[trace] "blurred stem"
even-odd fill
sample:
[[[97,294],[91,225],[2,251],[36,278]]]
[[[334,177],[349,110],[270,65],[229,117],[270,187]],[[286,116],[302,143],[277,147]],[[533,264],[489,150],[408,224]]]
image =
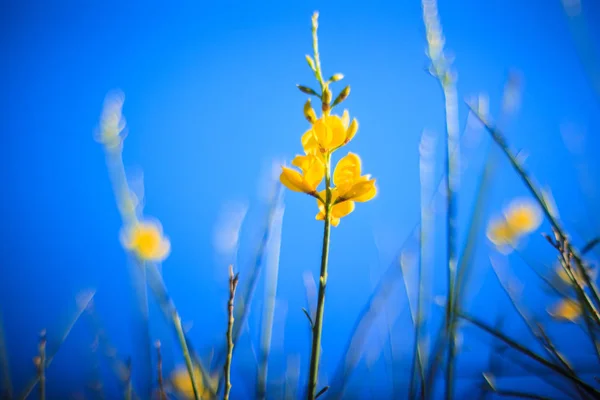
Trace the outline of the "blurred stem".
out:
[[[178,340],[182,349],[183,355],[191,382],[195,400],[200,400],[200,393],[198,388],[198,384],[195,379],[194,368],[190,354],[187,344],[180,317],[176,310],[173,308],[171,318],[176,331]]]
[[[453,398],[453,384],[454,362],[455,353],[454,292],[456,265],[456,200],[457,174],[455,160],[459,158],[459,154],[453,154],[455,149],[457,149],[458,124],[457,119],[457,96],[456,89],[453,83],[442,83],[445,100],[446,126],[447,132],[446,159],[447,219],[447,257],[448,281],[446,311],[446,329],[448,337],[448,353],[446,373],[446,383],[445,396],[447,400]]]
[[[10,369],[9,365],[7,348],[5,338],[4,328],[3,323],[2,315],[0,312],[0,366],[2,370],[4,391],[0,395],[4,396],[9,399],[11,399],[13,395],[13,391],[12,387]]]
[[[157,341],[155,344],[157,357],[157,378],[159,389],[159,400],[167,400],[167,397],[164,388],[163,372],[163,368],[161,348],[161,342]]]
[[[494,127],[478,112],[470,104],[468,106],[475,116],[481,121],[496,143],[509,160],[512,166],[535,199],[542,208],[543,212],[557,234],[559,241],[565,241],[567,236],[557,220],[550,211],[540,192],[515,156],[510,151],[506,141],[502,134]],[[580,256],[567,240],[565,246],[565,250],[572,255],[574,261],[581,275],[584,279],[586,286],[589,287],[592,294],[593,301],[586,294],[584,305],[588,307],[597,323],[600,323],[600,316],[597,308],[600,303],[600,299],[597,288],[591,279]],[[573,284],[578,286],[578,290],[583,290],[577,279],[573,280]]]
[[[127,378],[125,390],[125,400],[132,400],[132,395],[133,391],[132,386],[132,361],[130,357],[127,361],[126,365],[127,371]]]
[[[231,387],[231,379],[230,372],[234,345],[232,337],[232,333],[234,321],[234,301],[235,293],[238,281],[238,274],[234,275],[233,266],[230,264],[229,271],[229,286],[228,315],[228,326],[226,334],[227,342],[227,356],[224,368],[225,386],[223,399],[228,400],[229,398]]]
[[[322,254],[316,315],[314,322],[310,366],[309,372],[308,395],[309,400],[315,399],[319,367],[322,330],[327,274],[330,234],[331,197],[332,198],[330,184],[330,168],[330,154],[326,155],[326,171],[325,178],[326,188],[325,215],[323,241]]]
[[[282,212],[283,208],[278,206],[274,223],[274,228],[269,237],[269,244],[270,248],[268,253],[265,282],[265,296],[262,320],[261,337],[257,379],[257,399],[264,399],[266,396],[268,372],[268,365],[273,329],[273,323],[277,289],[279,262],[279,256],[281,240]]]
[[[600,397],[600,392],[573,374],[561,367],[549,361],[498,331],[472,316],[468,315],[464,313],[460,313],[458,316],[483,330],[489,334],[501,340],[512,348],[535,361],[577,384],[577,385],[595,398]]]
[[[47,361],[46,354],[46,349],[47,341],[46,332],[44,329],[41,333],[39,344],[39,358],[36,360],[38,377],[39,381],[39,400],[45,400],[46,396],[46,377],[45,373]]]

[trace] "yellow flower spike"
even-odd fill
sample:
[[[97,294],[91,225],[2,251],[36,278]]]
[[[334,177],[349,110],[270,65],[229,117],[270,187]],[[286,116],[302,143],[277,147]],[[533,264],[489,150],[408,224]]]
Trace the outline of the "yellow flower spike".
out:
[[[513,201],[505,212],[506,220],[511,229],[521,234],[529,233],[534,231],[538,228],[542,221],[541,210],[537,204],[530,200],[517,199]]]
[[[142,261],[146,261],[161,262],[169,255],[171,246],[169,239],[163,236],[162,227],[158,221],[153,221],[147,220],[138,222],[133,225],[122,232],[121,237],[122,245],[127,249],[132,252]]]
[[[325,166],[319,158],[314,155],[311,154],[303,156],[296,156],[292,162],[293,165],[301,169],[302,173],[301,173],[294,169],[282,166],[282,172],[280,178],[281,183],[291,190],[308,194],[315,195],[317,188],[325,176]]]
[[[326,154],[330,153],[349,142],[351,138],[355,135],[358,128],[358,124],[355,119],[350,123],[349,116],[346,110],[343,116],[333,115],[324,115],[317,119],[309,130],[305,132],[302,138],[302,144],[306,154]]]
[[[567,320],[575,323],[580,316],[582,311],[579,303],[575,300],[566,298],[562,300],[555,304],[552,308],[548,310],[549,315],[556,319],[563,320]]]

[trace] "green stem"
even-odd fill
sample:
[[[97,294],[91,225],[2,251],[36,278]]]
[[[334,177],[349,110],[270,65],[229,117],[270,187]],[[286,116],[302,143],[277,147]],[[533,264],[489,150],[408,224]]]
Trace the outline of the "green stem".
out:
[[[331,191],[330,188],[330,155],[326,156],[326,174],[325,178],[326,184],[325,220],[324,225],[323,243],[321,264],[319,286],[316,315],[312,332],[313,333],[308,388],[308,400],[314,400],[315,398],[319,367],[321,342],[326,285],[327,281],[327,274],[330,234]]]
[[[459,154],[452,154],[456,151],[458,153],[458,145],[457,136],[458,134],[456,90],[453,84],[442,83],[445,101],[446,125],[447,133],[446,158],[447,220],[447,257],[448,279],[446,310],[446,329],[448,344],[448,350],[446,374],[445,399],[451,399],[453,392],[453,381],[455,349],[455,345],[454,332],[455,328],[454,317],[454,285],[456,266],[456,242],[455,238],[456,232],[456,203],[457,169],[454,163]]]
[[[225,386],[223,399],[228,400],[229,398],[231,387],[231,364],[232,360],[234,343],[233,342],[232,334],[234,322],[234,298],[238,280],[238,276],[233,274],[233,267],[230,265],[229,274],[229,289],[228,312],[228,328],[226,333],[227,345],[227,355],[224,368],[224,372]]]
[[[192,361],[183,329],[180,316],[173,307],[172,314],[172,321],[177,334],[178,339],[180,344],[186,365],[191,382],[195,400],[201,400],[200,394],[197,383],[195,377],[194,371],[194,367]]]

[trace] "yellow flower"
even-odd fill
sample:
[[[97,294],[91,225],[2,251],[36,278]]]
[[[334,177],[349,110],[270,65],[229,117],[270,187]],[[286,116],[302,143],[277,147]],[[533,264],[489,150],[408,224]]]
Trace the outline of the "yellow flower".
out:
[[[512,229],[520,234],[530,233],[538,228],[542,221],[540,209],[538,205],[532,201],[528,200],[519,199],[512,202],[505,213],[506,220],[508,224]]]
[[[325,166],[321,160],[314,155],[309,154],[304,156],[299,155],[294,158],[291,164],[297,167],[303,172],[301,173],[294,169],[282,166],[282,172],[280,176],[281,183],[291,190],[298,192],[302,192],[315,195],[317,188],[323,179],[325,174]]]
[[[141,261],[148,261],[161,262],[170,254],[170,240],[163,235],[162,228],[158,221],[150,221],[148,220],[135,223],[121,234],[121,241],[124,247],[134,253]]]
[[[336,115],[324,115],[317,119],[309,130],[305,132],[302,138],[302,145],[306,154],[324,154],[329,153],[346,144],[354,137],[358,129],[358,122],[354,118],[350,124],[350,117],[346,109],[341,117]]]
[[[560,301],[547,311],[553,318],[558,319],[567,320],[572,322],[576,322],[577,318],[581,315],[581,307],[578,301],[566,298]]]
[[[501,251],[508,254],[516,245],[519,239],[524,235],[532,232],[538,228],[541,223],[541,213],[537,203],[528,200],[518,199],[512,202],[505,211],[503,216],[490,221],[487,230],[487,238]]]
[[[516,244],[518,237],[518,233],[511,228],[504,218],[498,218],[491,221],[488,225],[487,232],[487,236],[490,241],[500,249],[504,253],[509,253]]]
[[[185,399],[194,399],[192,383],[186,366],[182,366],[177,368],[172,374],[170,378],[171,383],[175,390]],[[202,377],[202,373],[198,367],[194,367],[194,376],[199,392],[200,398],[204,400],[213,399],[218,383],[218,376],[214,376],[210,378],[208,383],[211,387],[205,387]]]
[[[375,197],[377,190],[375,183],[375,179],[371,179],[369,175],[361,176],[361,161],[358,155],[350,152],[346,156],[341,159],[336,166],[333,176],[333,182],[335,186],[332,190],[331,197],[331,202],[332,206],[330,216],[332,225],[337,226],[341,218],[351,213],[355,207],[355,202],[365,202],[370,200]],[[320,210],[316,217],[317,220],[325,220],[325,206],[323,202],[326,197],[324,190],[319,195],[317,202]]]

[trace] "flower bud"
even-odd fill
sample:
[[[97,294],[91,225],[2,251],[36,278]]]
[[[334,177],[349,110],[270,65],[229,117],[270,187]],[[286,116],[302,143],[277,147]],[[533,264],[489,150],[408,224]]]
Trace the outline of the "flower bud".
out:
[[[310,55],[306,55],[306,60],[310,68],[314,71],[316,70],[314,61]]]
[[[343,89],[334,101],[332,105],[332,107],[333,107],[339,104],[345,100],[348,96],[350,93],[350,86],[348,85]]]
[[[344,75],[340,73],[337,73],[335,74],[329,78],[329,81],[332,82],[336,82],[342,80],[344,77]]]
[[[319,95],[312,89],[308,87],[301,85],[297,84],[298,89],[302,92],[306,94],[317,96]]]
[[[314,110],[311,106],[311,102],[309,98],[304,105],[304,115],[307,120],[312,124],[316,121],[317,118]]]

